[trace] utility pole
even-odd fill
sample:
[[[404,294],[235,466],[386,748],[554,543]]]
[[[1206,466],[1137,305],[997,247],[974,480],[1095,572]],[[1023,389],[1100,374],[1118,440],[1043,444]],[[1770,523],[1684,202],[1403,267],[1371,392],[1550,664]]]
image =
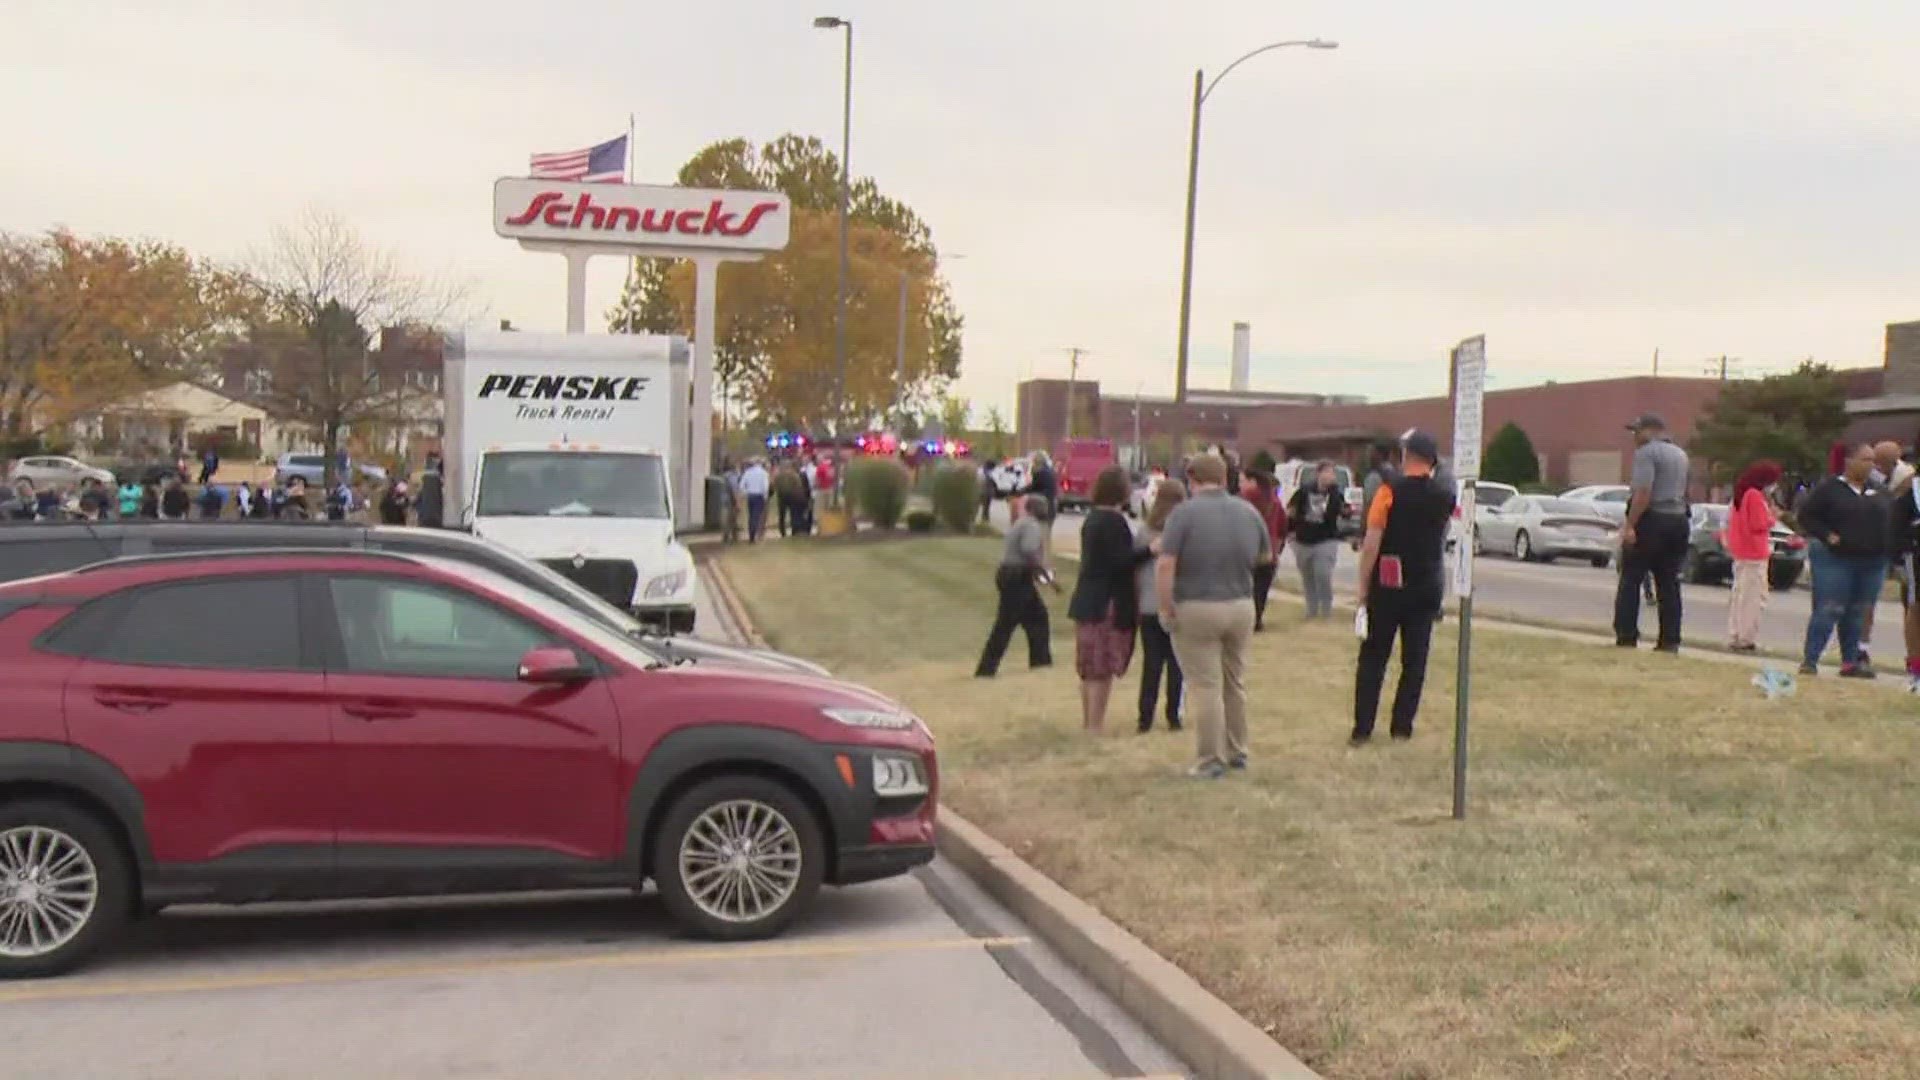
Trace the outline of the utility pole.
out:
[[[1069,378],[1067,382],[1065,426],[1064,438],[1075,438],[1075,395],[1078,369],[1080,357],[1090,351],[1082,347],[1075,346],[1063,348],[1069,353],[1070,361]]]
[[[1652,374],[1656,379],[1659,375],[1660,348],[1656,347],[1653,353],[1652,368]]]
[[[1141,396],[1140,387],[1136,385],[1136,391],[1133,408],[1133,426],[1134,468],[1144,471],[1146,467],[1144,449],[1142,442],[1141,425]]]

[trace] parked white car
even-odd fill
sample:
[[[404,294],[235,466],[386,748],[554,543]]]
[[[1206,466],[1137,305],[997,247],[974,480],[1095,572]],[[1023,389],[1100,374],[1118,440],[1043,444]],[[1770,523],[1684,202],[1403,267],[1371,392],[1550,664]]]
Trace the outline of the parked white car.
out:
[[[1617,525],[1624,522],[1632,488],[1626,485],[1607,484],[1577,487],[1561,494],[1558,498],[1589,504],[1593,511],[1605,517]]]
[[[1521,494],[1515,486],[1489,481],[1474,481],[1475,502],[1474,521],[1475,527],[1486,520],[1490,509],[1501,507]],[[1457,513],[1450,525],[1446,545],[1449,551],[1457,545],[1463,526]]]
[[[9,475],[9,481],[28,480],[38,489],[55,488],[76,489],[85,479],[93,479],[103,484],[113,485],[118,482],[111,471],[86,464],[72,457],[43,455],[22,458],[13,465]]]

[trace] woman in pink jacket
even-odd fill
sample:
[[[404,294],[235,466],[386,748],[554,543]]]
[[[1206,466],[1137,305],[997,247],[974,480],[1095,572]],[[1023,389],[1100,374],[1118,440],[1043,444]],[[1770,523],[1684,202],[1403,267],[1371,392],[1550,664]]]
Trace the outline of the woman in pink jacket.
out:
[[[1733,590],[1729,610],[1729,643],[1733,651],[1750,652],[1757,648],[1756,640],[1769,593],[1768,568],[1772,553],[1771,531],[1777,521],[1769,494],[1782,475],[1781,466],[1771,461],[1760,461],[1748,467],[1735,483],[1723,542],[1734,566]]]

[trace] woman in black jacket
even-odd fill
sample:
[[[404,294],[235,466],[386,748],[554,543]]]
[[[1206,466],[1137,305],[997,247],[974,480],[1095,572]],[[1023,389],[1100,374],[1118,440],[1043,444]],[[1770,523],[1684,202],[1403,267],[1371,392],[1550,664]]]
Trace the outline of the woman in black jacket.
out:
[[[1874,453],[1871,446],[1862,444],[1847,457],[1841,474],[1824,480],[1803,498],[1796,515],[1798,527],[1809,540],[1809,560],[1813,574],[1811,611],[1805,641],[1801,673],[1817,674],[1819,660],[1837,627],[1842,656],[1841,677],[1874,678],[1861,638],[1867,612],[1877,601],[1887,575],[1887,560],[1893,540],[1889,498],[1873,484]]]
[[[1136,548],[1131,527],[1121,511],[1131,492],[1125,469],[1111,465],[1097,475],[1090,494],[1091,507],[1081,530],[1080,571],[1067,613],[1076,625],[1076,671],[1080,679],[1084,731],[1101,735],[1113,680],[1124,674],[1130,662],[1139,612],[1135,569],[1152,554]]]

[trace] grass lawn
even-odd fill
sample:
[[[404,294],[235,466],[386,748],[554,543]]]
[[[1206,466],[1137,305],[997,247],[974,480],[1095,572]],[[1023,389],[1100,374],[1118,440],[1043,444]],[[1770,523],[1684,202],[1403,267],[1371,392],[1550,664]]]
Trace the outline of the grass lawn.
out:
[[[1329,1077],[1920,1077],[1920,702],[1882,687],[1804,680],[1797,698],[1765,702],[1744,667],[1479,630],[1476,640],[1471,820],[1455,824],[1448,812],[1455,623],[1438,633],[1420,729],[1412,745],[1346,748],[1355,646],[1347,618],[1309,626],[1284,597],[1251,659],[1253,770],[1213,784],[1179,778],[1193,750],[1190,733],[1133,735],[1135,676],[1117,686],[1106,740],[1081,736],[1064,598],[1053,599],[1057,669],[1028,673],[1019,636],[997,681],[969,677],[991,619],[995,539],[923,539],[876,543],[787,543],[729,551],[723,563],[768,639],[899,698],[928,720],[940,740],[945,800],[1067,887],[1124,924]]]

